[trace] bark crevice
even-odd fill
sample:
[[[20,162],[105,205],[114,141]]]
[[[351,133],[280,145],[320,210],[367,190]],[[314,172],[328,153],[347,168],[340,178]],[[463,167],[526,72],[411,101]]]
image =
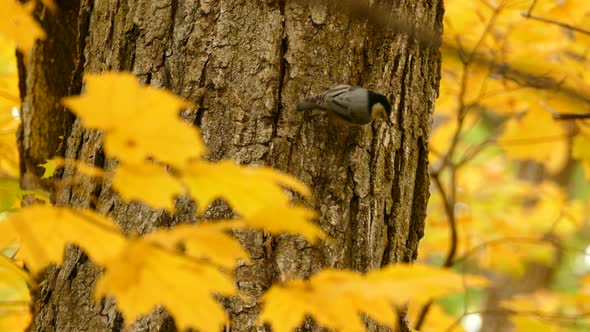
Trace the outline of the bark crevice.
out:
[[[424,235],[426,212],[426,207],[429,196],[428,157],[426,143],[422,137],[418,137],[416,146],[418,150],[418,161],[415,174],[415,180],[411,206],[410,225],[410,233],[407,240],[406,245],[407,252],[404,259],[404,262],[412,262],[417,258],[418,252],[418,245],[419,241]]]

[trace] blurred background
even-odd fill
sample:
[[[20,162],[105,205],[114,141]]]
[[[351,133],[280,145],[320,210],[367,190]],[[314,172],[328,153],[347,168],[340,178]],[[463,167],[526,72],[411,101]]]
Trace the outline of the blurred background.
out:
[[[590,229],[589,225],[590,171],[590,0],[473,0],[447,0],[444,23],[442,80],[435,112],[430,147],[431,192],[425,234],[419,248],[419,261],[487,277],[492,281],[487,289],[468,292],[432,303],[414,303],[410,305],[411,315],[421,331],[590,331]],[[19,123],[19,96],[14,44],[0,34],[0,212],[4,214],[18,208],[23,193],[19,188],[16,134]],[[8,303],[22,295],[22,290],[1,289],[0,302]],[[5,256],[13,257],[15,248],[3,248]]]
[[[432,182],[425,235],[418,254],[420,260],[486,276],[491,280],[490,288],[435,303],[425,318],[423,331],[465,330],[470,331],[589,331],[588,311],[590,307],[590,231],[588,225],[590,157],[590,1],[465,1],[447,0],[444,24],[443,68],[440,94],[435,110],[433,132],[430,143],[430,173]]]

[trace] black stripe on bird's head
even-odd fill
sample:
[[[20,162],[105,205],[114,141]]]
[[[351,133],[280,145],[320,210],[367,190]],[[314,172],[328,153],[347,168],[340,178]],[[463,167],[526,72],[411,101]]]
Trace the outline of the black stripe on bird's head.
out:
[[[380,119],[390,121],[391,105],[388,100],[384,95],[370,91],[369,92],[369,107],[371,114],[371,119]]]

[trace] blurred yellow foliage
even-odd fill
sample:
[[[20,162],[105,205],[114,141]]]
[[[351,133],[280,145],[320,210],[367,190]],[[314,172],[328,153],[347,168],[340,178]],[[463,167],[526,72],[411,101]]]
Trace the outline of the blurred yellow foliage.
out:
[[[460,291],[465,287],[481,287],[487,285],[483,278],[458,274],[449,270],[422,265],[412,265],[396,264],[363,275],[357,272],[333,270],[325,270],[306,280],[291,280],[282,285],[273,285],[263,297],[265,305],[260,317],[261,321],[270,323],[274,331],[283,332],[292,331],[301,324],[306,314],[311,314],[320,325],[338,331],[364,331],[364,324],[360,314],[365,313],[379,322],[391,327],[396,326],[396,317],[393,310],[396,306],[399,310],[409,301],[424,302],[431,298],[436,298]]]

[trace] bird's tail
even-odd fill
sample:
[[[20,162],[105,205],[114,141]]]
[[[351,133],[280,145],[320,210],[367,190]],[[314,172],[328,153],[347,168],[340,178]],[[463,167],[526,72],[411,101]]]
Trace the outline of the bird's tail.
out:
[[[318,108],[318,105],[314,102],[304,99],[297,102],[296,107],[297,111],[310,111]]]

